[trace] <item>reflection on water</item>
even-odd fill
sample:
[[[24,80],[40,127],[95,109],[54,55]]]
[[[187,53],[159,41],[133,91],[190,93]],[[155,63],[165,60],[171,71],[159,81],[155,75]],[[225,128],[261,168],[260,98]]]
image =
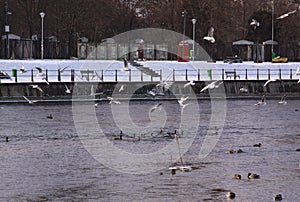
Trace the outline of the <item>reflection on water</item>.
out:
[[[275,195],[281,193],[285,201],[297,201],[299,197],[299,189],[300,164],[299,153],[295,150],[300,148],[300,139],[299,118],[300,102],[296,100],[288,100],[288,104],[284,106],[278,106],[276,100],[269,100],[267,105],[263,107],[254,106],[254,102],[250,100],[242,101],[227,101],[227,117],[223,132],[217,145],[207,158],[199,160],[198,155],[209,121],[210,105],[209,101],[199,101],[201,120],[198,127],[197,136],[189,150],[183,157],[184,161],[198,168],[191,172],[185,173],[178,172],[172,176],[166,166],[161,170],[150,174],[136,175],[125,174],[105,167],[95,160],[84,148],[76,132],[72,116],[72,106],[68,105],[1,105],[0,114],[0,173],[1,177],[0,190],[0,201],[44,201],[48,200],[59,201],[80,201],[85,200],[106,201],[226,201],[226,191],[232,191],[236,193],[236,201],[272,201]],[[158,135],[160,131],[159,127],[146,134],[146,138],[139,141],[121,141],[113,140],[112,136],[117,137],[121,130],[114,123],[110,107],[106,102],[95,108],[98,122],[107,137],[111,140],[117,148],[125,151],[139,153],[150,153],[167,145],[172,139]],[[173,101],[162,101],[169,118],[164,127],[164,133],[178,129],[177,125],[180,120],[180,110],[177,103]],[[150,120],[149,116],[145,116],[154,103],[150,101],[145,102],[136,101],[133,105],[141,106],[146,113],[133,107],[130,108],[130,117],[138,126],[147,126]],[[250,180],[246,178],[248,172],[260,174],[262,179]],[[225,154],[228,149],[242,149],[244,153]],[[166,153],[171,162],[152,162],[160,165],[170,165],[172,161],[170,154]],[[136,136],[141,135],[137,130],[125,135]],[[242,180],[233,179],[234,174],[242,174]],[[50,120],[45,117],[51,113],[55,119]],[[252,147],[257,143],[261,143],[262,147]],[[9,137],[9,142],[5,142],[5,137]]]

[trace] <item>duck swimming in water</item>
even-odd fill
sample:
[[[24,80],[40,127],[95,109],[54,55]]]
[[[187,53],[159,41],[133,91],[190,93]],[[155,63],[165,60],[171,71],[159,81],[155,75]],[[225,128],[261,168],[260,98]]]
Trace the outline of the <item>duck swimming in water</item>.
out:
[[[257,174],[251,173],[247,173],[249,174],[247,175],[248,179],[258,179],[261,177]]]

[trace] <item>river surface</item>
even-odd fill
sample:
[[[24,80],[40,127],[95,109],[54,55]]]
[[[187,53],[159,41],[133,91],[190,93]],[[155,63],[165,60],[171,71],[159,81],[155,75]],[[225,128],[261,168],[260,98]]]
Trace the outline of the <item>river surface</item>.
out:
[[[199,152],[207,135],[213,106],[209,100],[199,100],[197,104],[197,110],[189,110],[189,105],[185,110],[185,122],[182,118],[180,107],[176,101],[164,101],[151,100],[147,101],[130,101],[129,113],[125,112],[124,117],[130,118],[136,125],[138,129],[117,125],[115,110],[122,111],[123,103],[114,108],[106,102],[100,102],[96,109],[93,104],[84,103],[82,107],[82,117],[74,116],[74,107],[70,104],[4,104],[0,105],[0,201],[228,201],[225,194],[229,191],[235,192],[236,198],[232,201],[273,201],[273,197],[277,194],[282,194],[283,200],[292,202],[299,201],[300,173],[300,152],[295,151],[300,148],[300,100],[287,100],[287,105],[282,106],[278,105],[278,100],[268,100],[266,106],[254,106],[256,100],[227,100],[225,104],[226,118],[223,126],[220,120],[223,131],[216,130],[215,137],[218,141],[216,145],[205,158],[199,158]],[[181,161],[176,156],[177,152],[159,152],[163,160],[147,161],[147,157],[175,141],[167,135],[174,130],[178,130],[180,148],[186,147],[182,143],[186,140],[192,140],[186,152],[182,150],[184,163],[193,166],[192,172],[183,172],[177,171],[175,175],[170,174],[169,168],[172,164]],[[126,159],[120,159],[105,153],[105,144],[112,146],[123,153],[145,155],[145,164],[135,164],[134,158]],[[101,134],[98,138],[78,126],[81,122],[88,125],[91,121],[84,113],[90,111],[94,112]],[[166,118],[161,124],[163,131],[159,127],[152,128],[151,123],[162,113]],[[179,127],[179,122],[184,122],[191,131],[196,131],[194,135]],[[102,149],[104,153],[90,150],[89,146],[94,148],[106,141]],[[259,174],[261,179],[246,179],[249,172]],[[238,150],[243,149],[243,153],[225,154],[228,149]],[[163,105],[151,113],[152,107],[159,103]],[[241,174],[242,180],[233,179],[234,174]],[[111,167],[109,163],[102,163],[101,159],[114,162]],[[122,140],[118,139],[121,128],[123,133]],[[131,162],[136,167],[132,169],[127,168]],[[261,142],[261,148],[252,146]],[[95,138],[97,143],[88,145]],[[52,113],[53,119],[46,118]],[[101,158],[102,155],[107,155],[107,158]],[[200,113],[200,120],[196,119]],[[147,166],[152,169],[147,170]]]

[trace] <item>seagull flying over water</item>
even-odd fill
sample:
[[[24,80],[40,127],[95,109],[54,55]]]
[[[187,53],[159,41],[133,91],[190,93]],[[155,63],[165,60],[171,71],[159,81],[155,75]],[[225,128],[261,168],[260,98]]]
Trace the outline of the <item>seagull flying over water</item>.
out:
[[[278,103],[278,104],[282,105],[286,105],[288,103],[285,101],[286,95],[283,95],[281,99]]]
[[[121,104],[121,102],[116,100],[115,101],[113,97],[106,97],[110,100],[109,104]]]
[[[264,87],[266,87],[270,82],[274,82],[278,79],[269,79],[269,80],[265,82]]]
[[[222,81],[219,83],[218,84],[219,80],[216,81],[215,81],[209,84],[203,88],[200,92],[200,93],[208,89],[220,88],[219,87],[220,85],[224,83]]]
[[[29,104],[34,104],[36,101],[29,100],[27,97],[23,96],[23,98],[27,101],[28,101]]]
[[[123,90],[125,89],[124,85],[121,85],[120,90],[119,88],[119,92],[125,91]]]
[[[295,73],[295,76],[300,75],[300,67],[297,67],[297,69]]]
[[[65,69],[66,70],[69,66],[69,65],[65,67],[61,68],[60,66],[59,69],[58,69],[60,73],[63,73]]]
[[[265,98],[266,100],[265,96],[264,94],[261,100],[261,101],[258,102],[254,105],[257,106],[265,106],[266,105]]]
[[[122,58],[122,59],[124,63],[124,65],[122,69],[120,70],[123,71],[129,71],[130,70],[128,66],[128,62],[126,58]]]
[[[190,81],[184,85],[184,89],[185,88],[188,86],[194,86],[195,85],[194,80],[192,80]]]
[[[27,71],[23,65],[22,65],[20,69],[20,71],[22,74],[27,72]]]
[[[71,91],[65,83],[65,89],[66,87],[65,93],[67,94],[71,94]]]
[[[42,93],[44,93],[44,91],[37,85],[30,85],[30,87],[34,88],[32,89],[37,89],[38,90]]]
[[[213,35],[214,33],[214,29],[215,28],[211,27],[208,32],[208,35],[203,38],[205,40],[209,41],[211,43],[215,43],[215,39]]]
[[[38,74],[37,72],[36,77],[44,77],[45,74],[44,74],[42,69],[40,67],[36,66],[35,68],[38,70]]]
[[[162,103],[159,103],[157,104],[153,107],[152,107],[150,111],[151,113],[155,111],[156,110],[161,108]]]

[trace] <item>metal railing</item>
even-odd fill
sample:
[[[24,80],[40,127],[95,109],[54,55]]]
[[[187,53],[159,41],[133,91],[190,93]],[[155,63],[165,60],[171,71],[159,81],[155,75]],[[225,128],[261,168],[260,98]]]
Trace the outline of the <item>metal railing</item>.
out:
[[[13,69],[11,73],[7,72],[11,79],[0,79],[1,84],[2,83],[43,82],[113,82],[143,82],[162,81],[167,80],[176,82],[177,81],[186,81],[191,80],[198,81],[221,80],[256,80],[283,79],[287,80],[300,79],[295,74],[295,69],[256,69],[250,68],[248,69],[196,69],[192,70],[188,69],[182,70],[173,70],[173,72],[164,72],[162,69],[155,72],[160,76],[154,76],[148,75],[143,72],[138,70],[134,70],[123,72],[120,70],[70,70],[65,70],[63,73],[58,70],[44,70],[44,76],[40,77],[36,77],[37,71],[33,69],[25,73],[20,73]]]

